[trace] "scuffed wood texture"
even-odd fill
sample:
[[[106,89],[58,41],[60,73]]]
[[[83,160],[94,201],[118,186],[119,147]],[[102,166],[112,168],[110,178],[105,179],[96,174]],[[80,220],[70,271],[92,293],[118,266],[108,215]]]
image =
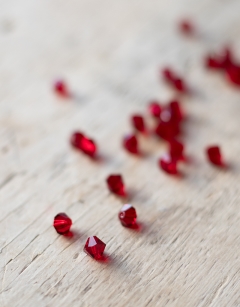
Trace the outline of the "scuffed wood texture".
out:
[[[122,306],[231,307],[240,306],[240,208],[239,195],[240,173],[240,92],[229,85],[220,74],[208,73],[203,66],[203,56],[210,50],[216,50],[228,42],[233,44],[236,54],[240,57],[240,0],[115,0],[0,0],[0,87],[1,118],[0,128],[1,164],[0,275],[0,307],[61,307]],[[185,141],[191,162],[182,168],[183,178],[170,178],[157,168],[157,157],[166,150],[164,144],[153,139],[141,138],[141,146],[145,154],[144,158],[133,158],[121,149],[121,137],[130,130],[128,119],[131,112],[145,112],[147,102],[154,97],[165,102],[173,96],[172,92],[159,78],[157,70],[167,64],[173,66],[189,80],[193,95],[181,98],[188,118],[185,128]],[[136,232],[123,228],[118,221],[117,214],[122,202],[106,190],[105,179],[110,172],[122,172],[130,195],[129,201],[137,208],[142,231]],[[76,128],[84,131],[98,142],[101,159],[94,162],[69,148],[69,136]],[[108,263],[98,263],[82,252],[86,237],[97,234],[107,245],[106,251],[109,258]],[[214,168],[205,162],[204,147],[210,143],[218,143],[222,146],[225,157],[232,165],[227,171]],[[51,226],[55,214],[63,211],[73,218],[73,239],[60,237]],[[201,31],[197,39],[187,39],[176,33],[176,22],[183,16],[191,16]],[[65,101],[57,98],[50,87],[57,76],[65,78],[75,95],[73,99]]]

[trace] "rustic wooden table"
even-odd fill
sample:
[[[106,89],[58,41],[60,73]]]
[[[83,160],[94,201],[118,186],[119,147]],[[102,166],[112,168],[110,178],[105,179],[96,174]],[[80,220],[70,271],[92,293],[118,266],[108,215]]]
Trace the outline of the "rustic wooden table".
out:
[[[240,0],[164,0],[68,0],[0,0],[0,154],[0,214],[0,307],[61,307],[122,306],[231,307],[240,306],[240,236],[239,219],[240,145],[239,136],[240,92],[229,85],[220,74],[209,73],[203,66],[203,57],[210,50],[214,50],[229,42],[233,43],[236,53],[240,56]],[[145,154],[145,158],[135,158],[125,153],[121,147],[122,136],[130,130],[129,117],[132,112],[145,112],[148,101],[154,97],[166,102],[174,94],[158,77],[159,68],[170,64],[187,78],[193,91],[192,96],[181,98],[188,117],[185,129],[185,141],[191,162],[183,167],[183,178],[173,178],[160,171],[157,165],[157,158],[165,149],[165,144],[150,138],[141,138],[141,146]],[[123,174],[130,196],[129,200],[137,209],[142,231],[132,231],[122,227],[116,216],[123,202],[107,191],[105,177],[112,172],[119,172]],[[99,146],[100,160],[93,162],[87,157],[73,151],[69,145],[69,136],[76,128],[94,137]],[[109,261],[105,263],[96,262],[81,250],[89,235],[96,235],[106,242]],[[203,149],[210,143],[219,143],[231,167],[224,171],[213,167],[206,162]],[[74,238],[66,238],[58,235],[52,226],[53,217],[59,212],[66,212],[73,220]],[[201,33],[194,39],[183,38],[176,30],[176,22],[184,16],[191,16]],[[62,100],[55,96],[51,87],[56,77],[64,77],[75,94],[74,99]]]

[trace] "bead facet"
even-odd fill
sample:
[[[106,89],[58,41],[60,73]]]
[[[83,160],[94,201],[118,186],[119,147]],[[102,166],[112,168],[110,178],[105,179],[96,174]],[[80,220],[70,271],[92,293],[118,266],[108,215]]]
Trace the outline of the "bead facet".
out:
[[[81,133],[80,132],[76,132],[72,134],[71,138],[71,142],[72,146],[78,150],[82,151],[82,152],[91,157],[92,157],[95,155],[97,148],[97,147],[93,140],[90,139],[85,136]]]
[[[123,145],[125,149],[129,152],[133,154],[137,154],[139,153],[138,148],[138,141],[136,136],[134,135],[129,135],[125,137],[123,141]]]
[[[133,127],[138,131],[142,133],[143,133],[147,130],[145,130],[145,125],[143,117],[140,115],[133,115],[131,119]]]
[[[54,219],[53,225],[58,234],[64,235],[68,234],[70,230],[72,224],[72,220],[64,213],[60,213],[56,215]]]
[[[213,164],[219,166],[223,166],[222,157],[221,152],[219,146],[211,146],[206,149],[206,153],[209,161]]]
[[[164,171],[169,174],[176,174],[178,173],[177,168],[177,161],[172,159],[169,154],[164,154],[159,160],[159,165],[163,171]]]
[[[93,258],[97,260],[101,260],[103,257],[103,253],[106,246],[106,244],[99,239],[99,238],[95,236],[92,236],[87,239],[87,240],[84,247],[84,252],[91,256]]]
[[[122,176],[118,174],[114,174],[116,175],[110,175],[107,179],[107,184],[110,191],[117,195],[121,196],[125,196],[125,187],[122,178]]]
[[[135,208],[131,205],[129,204],[125,204],[120,211],[118,216],[123,226],[128,227],[132,227],[136,225],[136,222],[137,216]]]

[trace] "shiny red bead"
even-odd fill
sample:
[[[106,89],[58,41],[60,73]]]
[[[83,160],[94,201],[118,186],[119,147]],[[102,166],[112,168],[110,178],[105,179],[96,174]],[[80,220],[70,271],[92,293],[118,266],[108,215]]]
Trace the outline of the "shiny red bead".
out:
[[[133,154],[137,154],[139,153],[138,148],[138,141],[135,135],[128,135],[130,136],[126,136],[123,141],[123,145],[125,149],[129,152]]]
[[[101,260],[103,257],[103,253],[105,249],[106,245],[105,243],[101,241],[98,237],[94,236],[92,236],[88,238],[84,247],[84,251],[93,258],[97,260]]]
[[[195,30],[193,24],[192,25],[191,21],[187,20],[182,20],[179,24],[179,29],[183,34],[190,35],[194,34]]]
[[[70,230],[72,224],[72,220],[64,213],[60,213],[56,215],[54,219],[53,225],[58,234],[64,235],[68,234]]]
[[[143,117],[140,115],[133,115],[131,119],[133,127],[138,131],[142,133],[143,133],[147,130],[145,130],[145,125]]]
[[[226,70],[232,66],[234,66],[234,61],[232,53],[230,49],[229,48],[225,48],[222,53],[223,54],[217,55],[210,55],[205,59],[206,65],[206,67],[211,69]]]
[[[149,106],[149,111],[150,115],[156,118],[159,118],[161,113],[161,109],[162,111],[161,105],[156,101],[154,101],[150,103]]]
[[[176,75],[170,68],[167,68],[162,71],[163,78],[165,79],[166,83],[167,82],[176,90],[180,92],[187,92],[187,87],[183,79]]]
[[[185,82],[184,83],[183,79],[179,78],[176,78],[173,82],[172,84],[177,91],[182,92],[186,92],[187,90],[187,88]]]
[[[232,64],[234,65],[229,66],[226,70],[226,74],[229,81],[230,81],[234,84],[240,86],[240,66],[236,65]]]
[[[184,160],[184,156],[183,152],[184,150],[184,145],[182,143],[175,139],[174,139],[169,142],[169,153],[172,159],[172,160],[176,161],[180,160]]]
[[[91,157],[93,157],[95,154],[97,150],[97,147],[93,140],[90,139],[85,136],[81,133],[79,132],[75,132],[71,137],[71,142],[72,146],[78,150],[82,151],[82,152]]]
[[[68,97],[69,95],[69,91],[65,82],[61,80],[57,81],[56,82],[54,85],[54,89],[57,94],[63,97]]]
[[[211,146],[206,149],[206,153],[209,161],[213,164],[218,166],[222,166],[223,165],[221,152],[219,146]]]
[[[164,171],[169,174],[176,174],[178,173],[177,166],[177,161],[172,159],[170,155],[166,154],[160,158],[159,161],[159,165],[163,171]]]
[[[177,124],[170,121],[167,122],[161,121],[157,124],[157,126],[155,130],[156,135],[161,138],[165,140],[169,141],[178,136],[179,132],[180,132],[180,128],[179,127],[177,122]]]
[[[183,114],[181,109],[180,104],[178,101],[175,100],[171,102],[170,101],[169,108],[171,115],[171,121],[176,123],[180,122],[183,118]]]
[[[110,191],[117,195],[121,196],[125,196],[125,187],[122,178],[122,176],[117,174],[115,175],[110,175],[107,179],[107,184]]]
[[[125,204],[120,211],[118,216],[123,226],[128,227],[132,227],[136,225],[136,222],[137,216],[135,208],[131,205],[129,204]]]

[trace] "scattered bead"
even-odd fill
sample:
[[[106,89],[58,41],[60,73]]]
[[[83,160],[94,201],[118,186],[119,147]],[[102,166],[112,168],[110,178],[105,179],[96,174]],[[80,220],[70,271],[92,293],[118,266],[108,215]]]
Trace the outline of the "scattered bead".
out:
[[[82,151],[82,152],[91,157],[92,157],[95,155],[97,148],[97,147],[93,140],[90,139],[85,136],[81,133],[79,132],[75,132],[71,137],[71,142],[72,146],[78,150]]]
[[[206,153],[209,160],[212,164],[219,166],[223,166],[222,157],[221,152],[219,146],[211,146],[206,149]]]
[[[56,215],[54,219],[53,225],[58,234],[64,235],[68,234],[70,230],[72,224],[72,220],[64,213],[60,213]]]
[[[129,135],[124,138],[123,145],[125,149],[129,152],[133,154],[137,154],[139,153],[138,148],[138,141],[135,135]]]
[[[142,116],[140,115],[133,115],[131,119],[133,127],[138,131],[142,133],[146,132],[144,120]]]
[[[177,100],[173,100],[175,101],[170,102],[169,107],[171,115],[171,121],[173,121],[175,123],[179,123],[183,118],[183,114],[181,109],[180,104]]]
[[[184,145],[182,143],[175,139],[174,139],[169,142],[169,152],[172,160],[176,161],[183,160],[184,160],[184,155],[183,153],[184,149]]]
[[[110,191],[117,195],[121,196],[125,196],[125,187],[122,178],[122,176],[117,174],[115,175],[110,175],[107,179],[107,184]]]
[[[91,256],[93,258],[97,260],[101,260],[103,257],[103,253],[106,246],[106,244],[99,239],[99,238],[95,236],[92,236],[88,238],[84,247],[84,252]]]
[[[55,92],[59,95],[63,97],[69,97],[69,91],[65,82],[61,80],[59,80],[55,82],[54,87]]]
[[[194,34],[195,30],[193,24],[192,25],[191,21],[187,20],[182,20],[179,24],[179,29],[182,33],[186,35],[190,35]]]
[[[128,227],[132,227],[136,225],[136,222],[137,216],[135,208],[131,205],[129,204],[125,204],[120,211],[118,216],[123,226]]]
[[[156,101],[154,101],[150,103],[149,106],[149,111],[150,115],[156,118],[159,118],[161,113],[161,109],[162,111],[161,105]]]
[[[167,82],[176,90],[180,92],[187,92],[187,87],[183,79],[178,76],[169,68],[164,68],[162,72],[163,77],[165,80]]]
[[[234,84],[240,86],[240,66],[236,65],[232,65],[230,66],[226,69],[226,73],[228,80],[232,82]]]
[[[170,155],[166,154],[159,159],[159,165],[163,171],[164,171],[169,174],[176,174],[178,173],[177,168],[177,161],[172,159]]]
[[[175,138],[179,134],[180,130],[179,125],[170,121],[167,122],[161,121],[157,124],[157,126],[155,130],[156,135],[161,138],[165,140],[169,141]]]

